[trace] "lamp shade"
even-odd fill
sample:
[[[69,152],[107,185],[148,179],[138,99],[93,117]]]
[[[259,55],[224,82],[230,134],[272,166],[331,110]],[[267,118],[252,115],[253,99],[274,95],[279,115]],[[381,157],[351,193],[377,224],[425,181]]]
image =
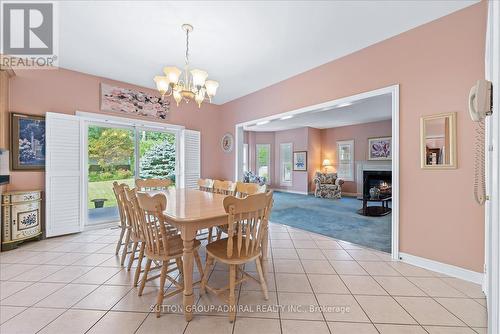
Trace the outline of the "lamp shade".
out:
[[[160,92],[162,96],[168,91],[169,87],[169,85],[167,77],[163,76],[155,76],[154,79],[155,82],[158,90]]]
[[[322,164],[323,167],[327,167],[332,166],[332,165],[329,159],[324,159],[322,163]]]
[[[208,76],[208,73],[205,71],[197,69],[192,69],[191,72],[193,82],[193,86],[196,87],[201,87],[205,85],[205,82]]]
[[[219,86],[219,84],[217,81],[211,80],[207,80],[205,83],[206,91],[208,96],[211,97],[215,96],[216,94],[216,92]]]
[[[166,77],[169,84],[170,83],[177,84],[179,80],[181,72],[181,70],[174,66],[172,67],[164,67],[163,71],[164,71]]]

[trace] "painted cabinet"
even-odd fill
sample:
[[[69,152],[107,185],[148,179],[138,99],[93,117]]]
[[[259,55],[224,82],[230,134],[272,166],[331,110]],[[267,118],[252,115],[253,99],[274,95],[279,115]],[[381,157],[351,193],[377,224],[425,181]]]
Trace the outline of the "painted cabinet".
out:
[[[18,243],[29,239],[40,238],[42,234],[42,215],[41,211],[42,205],[42,191],[20,191],[18,192],[7,192],[2,195],[2,250],[8,250],[16,247]]]

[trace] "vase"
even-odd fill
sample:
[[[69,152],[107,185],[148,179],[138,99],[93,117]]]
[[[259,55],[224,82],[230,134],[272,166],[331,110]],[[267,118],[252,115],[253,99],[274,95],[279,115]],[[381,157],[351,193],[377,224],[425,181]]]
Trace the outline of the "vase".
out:
[[[369,189],[370,198],[373,199],[379,199],[380,195],[380,189],[376,187],[373,187]]]

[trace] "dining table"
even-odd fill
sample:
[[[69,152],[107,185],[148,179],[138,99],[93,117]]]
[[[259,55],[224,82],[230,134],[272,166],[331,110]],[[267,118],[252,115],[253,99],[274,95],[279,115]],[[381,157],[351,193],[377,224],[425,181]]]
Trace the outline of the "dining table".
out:
[[[183,308],[186,321],[192,320],[193,316],[194,297],[193,290],[194,241],[197,236],[198,231],[218,226],[222,226],[228,224],[228,215],[225,210],[223,204],[224,198],[228,196],[196,189],[178,188],[171,187],[165,190],[150,191],[150,193],[164,193],[167,199],[167,205],[164,214],[168,223],[173,225],[180,231],[183,242],[183,280],[184,284],[183,299]],[[265,231],[262,249],[262,255],[263,265],[266,264],[268,249],[268,231]]]

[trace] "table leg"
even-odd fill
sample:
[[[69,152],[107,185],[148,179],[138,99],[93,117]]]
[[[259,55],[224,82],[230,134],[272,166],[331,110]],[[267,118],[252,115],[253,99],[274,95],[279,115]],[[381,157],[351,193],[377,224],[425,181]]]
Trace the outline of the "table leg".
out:
[[[184,303],[184,312],[186,321],[191,321],[193,316],[192,313],[192,309],[194,304],[193,285],[193,271],[194,257],[193,250],[194,240],[196,235],[196,231],[192,231],[188,228],[184,228],[181,233],[181,237],[183,240],[183,268],[184,290],[183,305]]]

